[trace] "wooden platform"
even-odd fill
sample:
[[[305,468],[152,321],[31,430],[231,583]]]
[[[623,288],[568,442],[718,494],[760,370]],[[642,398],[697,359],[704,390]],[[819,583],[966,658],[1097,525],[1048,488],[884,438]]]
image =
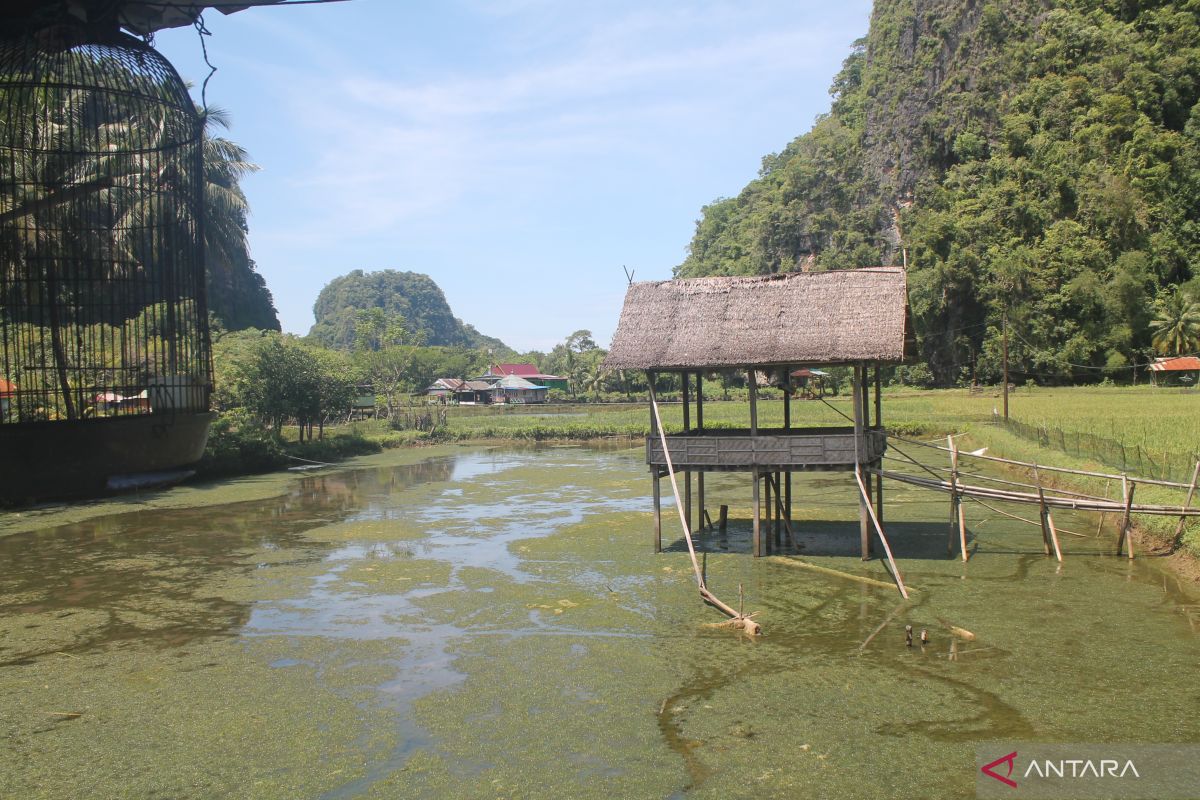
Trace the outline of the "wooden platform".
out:
[[[756,469],[788,471],[853,471],[855,464],[866,465],[877,463],[886,450],[886,437],[881,430],[866,430],[861,434],[856,448],[854,427],[832,427],[776,429],[760,429],[752,436],[750,430],[695,430],[666,436],[674,469],[696,471],[748,471]],[[659,436],[647,437],[647,465],[665,468],[667,462]]]

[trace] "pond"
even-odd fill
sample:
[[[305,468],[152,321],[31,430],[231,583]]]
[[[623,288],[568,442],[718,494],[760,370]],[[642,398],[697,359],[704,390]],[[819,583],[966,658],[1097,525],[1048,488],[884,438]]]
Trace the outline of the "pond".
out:
[[[709,584],[725,601],[737,603],[739,584],[767,634],[756,641],[705,624],[722,619],[700,603],[672,507],[664,502],[665,553],[653,555],[648,472],[642,450],[451,448],[385,453],[316,475],[261,478],[0,518],[0,785],[12,797],[486,798],[965,797],[974,796],[974,744],[990,740],[1154,742],[1200,740],[1200,612],[1154,558],[1113,558],[1111,530],[1095,538],[1096,517],[1063,515],[1065,562],[1043,556],[1039,530],[969,505],[973,557],[968,563],[946,558],[948,498],[889,483],[886,526],[913,600],[902,604],[895,590],[749,556],[749,485],[745,475],[709,476],[709,503],[730,505],[730,531],[701,538]],[[832,569],[888,581],[881,562],[858,560],[857,505],[848,476],[820,474],[796,479],[797,538],[802,559]],[[928,646],[905,647],[904,625],[930,631]],[[955,641],[950,625],[973,631],[974,641]]]

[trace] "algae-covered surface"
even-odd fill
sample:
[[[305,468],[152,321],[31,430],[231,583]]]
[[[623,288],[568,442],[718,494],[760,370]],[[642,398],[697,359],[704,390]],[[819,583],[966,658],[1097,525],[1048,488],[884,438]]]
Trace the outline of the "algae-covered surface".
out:
[[[838,474],[795,478],[796,552],[824,572],[748,555],[748,479],[739,475],[708,476],[709,505],[729,504],[731,528],[699,539],[710,587],[736,606],[739,584],[767,634],[757,641],[708,625],[721,617],[701,605],[670,502],[664,502],[665,553],[652,555],[649,481],[642,452],[550,447],[392,452],[313,475],[228,484],[36,514],[36,524],[0,519],[0,678],[0,795],[18,797],[494,798],[972,797],[975,743],[992,740],[1152,742],[1200,740],[1200,612],[1153,559],[1115,558],[1110,526],[1097,537],[1095,516],[1055,514],[1067,556],[1062,565],[1043,554],[1039,529],[969,505],[971,561],[946,558],[948,503],[944,496],[889,485],[886,526],[913,599],[906,603],[889,587],[847,579],[831,570],[889,581],[881,561],[860,562],[853,480]],[[904,625],[929,631],[929,645],[904,646]]]

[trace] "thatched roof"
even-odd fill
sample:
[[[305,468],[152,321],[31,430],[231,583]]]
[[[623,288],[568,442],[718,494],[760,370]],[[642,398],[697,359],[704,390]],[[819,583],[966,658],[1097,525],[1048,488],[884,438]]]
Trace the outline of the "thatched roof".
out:
[[[629,287],[617,330],[604,365],[609,368],[667,370],[802,364],[816,365],[864,361],[897,363],[903,361],[911,351],[912,338],[908,315],[905,271],[896,267],[748,277],[722,277],[634,283]]]

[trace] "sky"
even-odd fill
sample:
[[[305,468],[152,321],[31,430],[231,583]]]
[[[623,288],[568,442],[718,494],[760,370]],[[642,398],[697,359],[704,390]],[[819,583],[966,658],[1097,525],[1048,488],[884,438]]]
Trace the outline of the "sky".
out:
[[[441,286],[455,316],[520,351],[550,349],[576,330],[589,329],[602,347],[611,342],[626,287],[625,267],[639,280],[667,280],[683,258],[704,204],[736,194],[757,174],[763,156],[779,151],[829,109],[828,87],[855,40],[867,32],[871,1],[741,0],[734,2],[467,0],[415,3],[392,0],[351,0],[342,3],[252,8],[227,16],[211,10],[205,15],[207,57],[217,69],[207,86],[207,102],[230,113],[233,128],[224,134],[244,146],[261,169],[242,181],[251,206],[250,240],[252,256],[274,297],[284,331],[303,335],[313,325],[312,306],[325,283],[352,270],[396,269],[428,274]],[[159,31],[153,43],[194,86],[197,102],[207,69],[196,29]]]

